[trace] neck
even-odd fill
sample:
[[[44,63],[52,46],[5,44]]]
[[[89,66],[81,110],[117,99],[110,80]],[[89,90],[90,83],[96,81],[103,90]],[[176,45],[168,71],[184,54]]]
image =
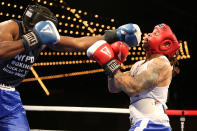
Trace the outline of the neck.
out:
[[[147,55],[145,61],[148,61],[154,58],[156,58],[164,55],[160,53],[156,53],[158,54],[153,54]]]

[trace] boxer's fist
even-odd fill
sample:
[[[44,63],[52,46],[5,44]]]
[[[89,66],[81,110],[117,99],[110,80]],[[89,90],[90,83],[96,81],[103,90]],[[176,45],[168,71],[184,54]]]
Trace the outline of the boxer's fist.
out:
[[[55,44],[60,40],[60,36],[58,32],[56,27],[53,22],[49,21],[41,21],[39,22],[34,26],[33,31],[35,32],[38,37],[40,41],[40,44],[45,44],[51,46],[49,45]]]
[[[55,44],[60,40],[60,36],[55,25],[54,26],[53,22],[49,21],[41,21],[39,22],[34,26],[33,31],[29,32],[26,34],[22,36],[22,38],[24,45],[25,49],[28,50],[32,47],[39,44],[45,44],[49,46],[53,44]]]
[[[125,44],[119,41],[115,42],[111,44],[110,45],[114,53],[114,57],[120,65],[122,63],[125,61],[126,61],[126,59],[129,54],[129,47]]]
[[[113,76],[113,75],[120,67],[120,66],[116,61],[114,58],[114,54],[113,50],[109,44],[105,41],[103,40],[99,40],[101,41],[98,41],[91,46],[87,49],[87,55],[89,58],[94,60],[98,62],[97,63],[103,67],[105,71],[109,76]]]
[[[138,25],[137,24],[133,24],[129,23],[130,24],[126,24],[121,26],[115,30],[110,30],[106,31],[104,35],[105,39],[108,43],[112,43],[116,41],[120,41],[124,42],[130,46],[135,46],[140,43],[141,39],[141,34],[142,34],[140,29]]]

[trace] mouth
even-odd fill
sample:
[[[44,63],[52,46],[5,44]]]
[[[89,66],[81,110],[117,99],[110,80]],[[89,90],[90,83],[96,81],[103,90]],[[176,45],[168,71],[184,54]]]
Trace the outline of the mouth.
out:
[[[144,36],[142,42],[144,44],[148,43],[148,41],[149,41],[147,36]]]

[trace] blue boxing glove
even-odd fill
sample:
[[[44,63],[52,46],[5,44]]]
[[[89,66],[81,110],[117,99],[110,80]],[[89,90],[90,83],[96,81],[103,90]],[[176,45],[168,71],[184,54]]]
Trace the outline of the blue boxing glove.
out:
[[[114,30],[107,30],[104,35],[105,39],[108,43],[112,43],[117,41],[121,41],[125,43],[129,46],[135,46],[141,42],[141,36],[142,34],[140,29],[138,25],[137,24],[133,24],[129,23],[130,24],[126,24],[119,27],[118,29]]]
[[[33,31],[31,31],[26,34],[22,36],[22,38],[24,45],[25,51],[28,52],[34,48],[34,47],[39,45],[46,44],[48,46],[55,44],[60,41],[60,36],[58,32],[56,27],[53,22],[46,20],[48,21],[41,21],[39,22],[34,26]]]

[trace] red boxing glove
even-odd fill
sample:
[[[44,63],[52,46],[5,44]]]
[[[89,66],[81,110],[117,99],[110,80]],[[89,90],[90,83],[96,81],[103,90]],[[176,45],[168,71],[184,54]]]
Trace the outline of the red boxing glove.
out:
[[[113,48],[114,55],[114,57],[120,65],[122,63],[125,61],[126,61],[126,59],[129,54],[129,47],[125,44],[119,41],[115,42],[111,44],[110,43],[112,50]]]
[[[113,77],[113,75],[119,68],[120,70],[120,66],[114,58],[114,54],[113,50],[109,44],[105,41],[104,40],[100,40],[100,41],[95,42],[93,45],[88,48],[87,52],[87,56],[92,59],[96,61],[103,67],[105,71],[109,76]]]

